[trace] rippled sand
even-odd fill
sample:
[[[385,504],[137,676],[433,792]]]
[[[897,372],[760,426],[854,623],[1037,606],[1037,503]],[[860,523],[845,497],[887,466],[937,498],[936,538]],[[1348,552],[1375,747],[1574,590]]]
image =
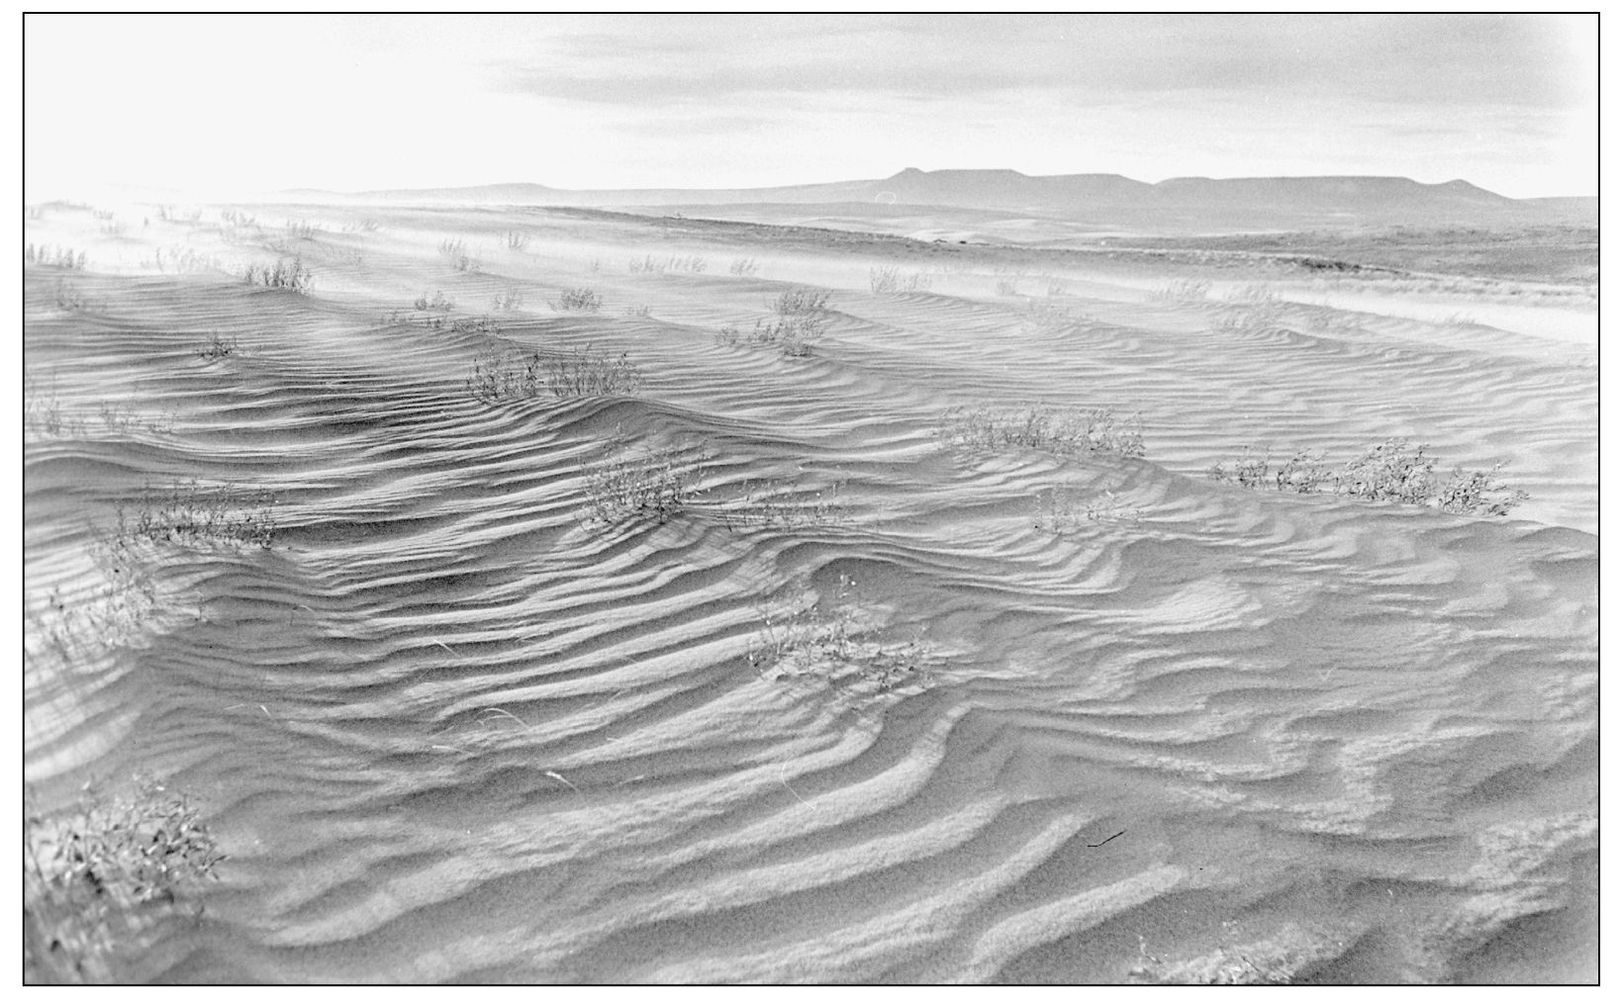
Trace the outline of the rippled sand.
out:
[[[1354,303],[1374,291],[1263,266],[1211,269],[1206,296],[1155,294],[1191,273],[1153,263],[576,212],[410,211],[351,213],[310,208],[322,230],[286,246],[316,273],[313,295],[250,287],[220,272],[159,273],[153,252],[189,248],[231,273],[275,255],[203,224],[137,223],[116,239],[66,209],[29,225],[28,238],[87,249],[88,273],[27,268],[24,352],[32,392],[57,398],[71,428],[25,434],[26,598],[92,607],[106,587],[92,556],[142,487],[196,479],[275,495],[272,546],[146,544],[137,551],[158,597],[128,628],[69,659],[38,655],[25,676],[25,775],[48,805],[67,805],[80,785],[152,771],[195,796],[228,857],[199,920],[125,950],[126,982],[684,982],[1571,981],[1597,978],[1597,336],[1536,334],[1571,309],[1492,296],[1489,324]],[[1504,519],[1237,488],[1204,473],[1246,447],[1325,450],[1340,461],[1391,435],[1427,442],[1444,466],[1491,467],[1533,497]],[[954,453],[935,436],[943,410],[983,402],[1140,410],[1147,456]],[[922,647],[927,666],[889,682],[852,663],[754,671],[746,657],[772,599],[838,600],[843,574],[878,645]],[[481,401],[466,389],[475,360],[494,345],[559,355],[585,345],[631,358],[646,377],[636,397]],[[584,525],[587,475],[616,451],[673,450],[707,490],[668,520],[597,531]],[[715,337],[729,323],[747,331],[785,288],[831,289],[829,332],[805,358]],[[806,502],[837,487],[839,514],[767,522],[738,518],[752,481]],[[441,289],[464,319],[514,289],[525,301],[484,328],[433,328],[411,301]],[[1031,526],[1036,496],[1058,487],[1099,502],[1061,535]],[[605,302],[596,314],[554,312],[547,301],[589,285]],[[631,272],[629,261],[696,255],[705,271]],[[873,268],[924,278],[897,295],[870,293]],[[457,272],[435,246],[464,238],[481,272]],[[1276,292],[1269,304],[1228,300],[1249,285]],[[236,343],[229,356],[199,357],[214,333]],[[501,245],[515,228],[534,237],[524,252]],[[59,307],[58,280],[86,306]]]

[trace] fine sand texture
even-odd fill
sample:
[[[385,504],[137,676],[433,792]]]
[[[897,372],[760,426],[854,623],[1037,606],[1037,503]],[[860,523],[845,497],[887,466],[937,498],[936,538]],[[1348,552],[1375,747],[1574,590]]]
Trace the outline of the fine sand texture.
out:
[[[25,778],[39,813],[62,812],[146,773],[191,801],[224,857],[169,915],[123,925],[95,972],[126,982],[1553,982],[1597,979],[1597,325],[1591,284],[1356,264],[1341,267],[1229,246],[1065,249],[970,244],[971,217],[908,218],[926,238],[570,209],[311,205],[107,208],[51,204],[30,213],[24,279]],[[1356,496],[1332,477],[1390,439],[1421,447],[1440,482],[1459,467],[1529,496],[1494,516]],[[1303,450],[1323,485],[1279,490],[1277,472]],[[1236,482],[1243,461],[1267,464],[1257,488]]]

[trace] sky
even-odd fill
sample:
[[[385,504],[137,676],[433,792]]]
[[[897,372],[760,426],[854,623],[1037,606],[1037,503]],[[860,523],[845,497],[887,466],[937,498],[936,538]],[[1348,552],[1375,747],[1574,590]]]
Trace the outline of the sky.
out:
[[[583,15],[483,16],[28,14],[24,19],[24,198],[30,202],[118,183],[180,191],[200,198],[296,188],[350,191],[527,182],[562,188],[755,187],[884,177],[904,169],[1009,168],[1029,174],[1116,173],[1151,182],[1177,176],[1404,175],[1427,183],[1464,179],[1510,197],[1596,195],[1598,184],[1598,27],[1594,15]]]

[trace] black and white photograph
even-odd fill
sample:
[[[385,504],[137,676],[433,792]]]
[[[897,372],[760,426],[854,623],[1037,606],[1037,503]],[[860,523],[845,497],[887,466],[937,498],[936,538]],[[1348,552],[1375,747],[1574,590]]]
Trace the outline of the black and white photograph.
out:
[[[1141,13],[21,14],[22,982],[181,985],[1597,984],[1599,977],[1599,14]]]

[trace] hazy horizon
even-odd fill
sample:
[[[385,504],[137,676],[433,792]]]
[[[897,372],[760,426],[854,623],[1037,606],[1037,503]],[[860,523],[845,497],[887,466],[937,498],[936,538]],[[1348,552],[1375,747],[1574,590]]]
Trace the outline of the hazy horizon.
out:
[[[1011,169],[1031,176],[1112,173],[1151,183],[1174,177],[1383,175],[1436,183],[1460,179],[1514,199],[1597,194],[1597,30],[1591,15],[464,15],[29,15],[24,19],[25,199],[37,200],[113,184],[187,191],[201,197],[307,188],[341,192],[532,183],[563,189],[774,187],[887,177],[903,169]]]

